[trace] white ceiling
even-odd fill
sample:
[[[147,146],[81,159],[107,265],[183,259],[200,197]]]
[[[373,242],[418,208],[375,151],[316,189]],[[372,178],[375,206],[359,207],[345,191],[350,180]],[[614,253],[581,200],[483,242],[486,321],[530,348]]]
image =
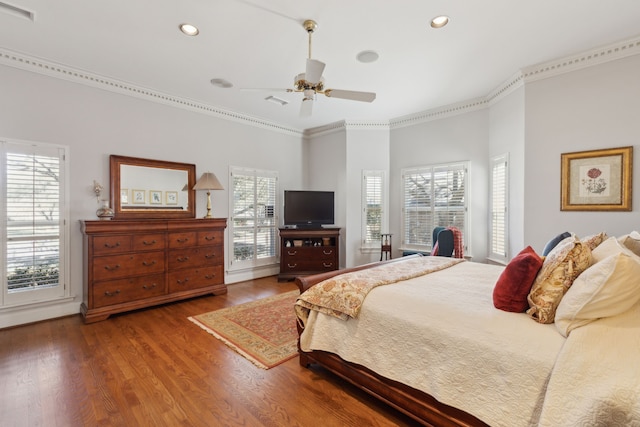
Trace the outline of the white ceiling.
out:
[[[35,13],[32,21],[0,7],[0,47],[9,50],[162,93],[300,130],[308,129],[343,120],[364,121],[383,121],[487,95],[520,69],[640,35],[640,1],[636,0],[487,0],[483,1],[421,0],[195,0],[0,0],[0,2]],[[292,88],[294,75],[304,72],[308,39],[301,23],[308,18],[319,23],[313,38],[312,57],[327,64],[324,74],[327,88],[377,92],[377,98],[372,104],[318,96],[311,118],[299,118],[300,93],[240,90],[250,88]],[[430,19],[444,13],[452,19],[449,25],[436,31],[429,26]],[[363,50],[377,51],[380,60],[367,64],[356,61],[356,55]],[[184,22],[195,24],[201,31],[197,37],[184,36],[177,27]],[[214,87],[209,80],[222,77],[235,85],[229,89]],[[264,100],[270,94],[291,102],[283,107]]]

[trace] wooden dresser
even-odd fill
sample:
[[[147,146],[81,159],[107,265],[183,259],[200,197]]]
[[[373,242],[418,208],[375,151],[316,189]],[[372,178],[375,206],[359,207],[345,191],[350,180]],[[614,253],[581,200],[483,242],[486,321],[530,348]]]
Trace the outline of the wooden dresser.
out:
[[[340,228],[302,229],[279,228],[281,249],[279,281],[293,279],[297,276],[309,275],[339,269],[339,243]]]
[[[84,252],[84,296],[81,310],[85,323],[103,320],[113,314],[211,293],[215,295],[225,294],[227,290],[224,280],[224,231],[227,219],[215,219],[121,220],[103,221],[82,221]]]

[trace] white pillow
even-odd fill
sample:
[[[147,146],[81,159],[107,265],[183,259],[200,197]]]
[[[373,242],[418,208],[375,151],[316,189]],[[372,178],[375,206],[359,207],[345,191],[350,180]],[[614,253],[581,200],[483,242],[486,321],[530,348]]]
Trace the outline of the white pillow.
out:
[[[640,257],[622,252],[609,256],[590,267],[577,277],[560,302],[556,311],[555,322],[557,330],[565,337],[574,329],[600,318],[618,315],[628,310],[640,300]]]
[[[629,235],[621,236],[618,240],[622,245],[630,250],[637,255],[640,256],[640,234],[636,231],[632,231]]]
[[[592,263],[594,264],[612,255],[620,253],[624,253],[628,255],[633,255],[633,252],[624,246],[618,239],[614,237],[610,237],[595,248],[592,252]]]

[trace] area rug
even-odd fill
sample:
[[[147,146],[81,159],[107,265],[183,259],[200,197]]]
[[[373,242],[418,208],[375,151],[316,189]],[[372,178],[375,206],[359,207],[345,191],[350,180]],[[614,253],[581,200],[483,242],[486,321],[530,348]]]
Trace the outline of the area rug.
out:
[[[188,318],[194,323],[220,340],[260,368],[268,369],[278,365],[296,356],[298,335],[296,327],[296,319],[294,309],[294,303],[300,292],[296,290],[255,301],[210,312]]]

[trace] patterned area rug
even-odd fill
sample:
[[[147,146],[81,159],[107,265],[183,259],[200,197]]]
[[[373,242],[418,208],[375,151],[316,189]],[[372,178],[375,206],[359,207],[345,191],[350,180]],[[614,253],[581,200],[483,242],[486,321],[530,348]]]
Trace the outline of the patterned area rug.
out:
[[[295,290],[267,298],[190,317],[189,320],[219,339],[260,368],[269,369],[290,359],[297,355],[297,341],[296,318],[293,306],[300,291]]]

